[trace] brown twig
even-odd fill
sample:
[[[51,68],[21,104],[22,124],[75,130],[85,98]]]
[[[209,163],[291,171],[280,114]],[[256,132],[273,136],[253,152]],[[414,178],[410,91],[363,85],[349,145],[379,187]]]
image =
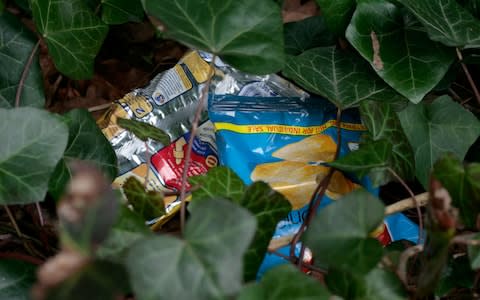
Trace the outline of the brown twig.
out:
[[[407,273],[408,265],[408,260],[415,255],[422,251],[423,251],[424,247],[423,244],[419,244],[406,249],[406,250],[401,253],[399,260],[397,271],[397,275],[405,287],[406,288],[408,289],[408,271]]]
[[[28,255],[22,253],[10,252],[0,252],[0,258],[5,259],[12,259],[24,261],[30,263],[37,265],[40,265],[44,263],[44,261],[38,258]]]
[[[111,103],[106,103],[104,104],[98,105],[91,107],[88,108],[89,113],[90,112],[94,112],[104,110],[108,108],[113,104]]]
[[[196,135],[201,116],[206,98],[207,98],[210,86],[214,73],[214,62],[217,56],[213,54],[210,64],[209,72],[213,72],[209,76],[203,88],[198,102],[198,106],[196,110],[192,124],[192,127],[190,131],[190,135],[184,160],[184,168],[182,174],[180,193],[180,200],[181,204],[180,213],[180,223],[181,231],[183,234],[185,226],[186,194],[186,189],[188,174],[189,164],[190,164],[192,148],[194,139]]]
[[[480,246],[480,240],[474,238],[476,235],[476,233],[471,233],[473,234],[468,234],[458,235],[451,239],[451,244],[460,244],[472,246]]]
[[[479,104],[480,104],[480,94],[474,81],[466,65],[463,61],[463,56],[461,52],[458,48],[456,48],[457,56],[458,57],[463,70],[470,85],[472,89],[476,99]]]
[[[4,205],[4,207],[11,222],[19,238],[23,238],[23,235],[10,209],[7,205]]]
[[[41,208],[39,202],[35,202],[35,206],[39,217],[40,225],[43,227],[45,224],[43,215],[41,211]]]
[[[31,52],[29,57],[25,65],[18,85],[16,93],[15,102],[15,107],[19,107],[20,103],[20,100],[24,85],[34,58],[36,53],[38,50],[40,44],[40,40],[38,40]]]
[[[268,252],[272,254],[276,255],[294,264],[298,263],[298,260],[301,260],[296,257],[291,257],[283,254],[275,250],[269,249]],[[306,264],[304,264],[301,266],[311,271],[313,271],[324,274],[327,274],[327,271],[323,269],[316,267],[312,265]]]
[[[407,198],[396,202],[385,207],[385,215],[389,215],[404,211],[412,208],[416,208],[417,204],[421,207],[426,205],[428,203],[429,199],[429,194],[430,193],[427,192],[416,195],[415,196],[416,202],[414,201],[412,197]]]
[[[388,170],[400,183],[405,189],[409,194],[412,200],[415,204],[416,209],[418,217],[419,227],[419,232],[418,243],[421,244],[423,243],[423,216],[421,211],[419,202],[413,192],[403,179],[392,169],[389,166]]]

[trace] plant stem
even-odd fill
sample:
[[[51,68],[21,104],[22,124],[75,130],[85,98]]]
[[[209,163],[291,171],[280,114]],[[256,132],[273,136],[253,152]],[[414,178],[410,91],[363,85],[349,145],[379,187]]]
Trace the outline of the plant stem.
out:
[[[424,206],[428,203],[429,199],[429,194],[430,193],[427,192],[416,195],[415,196],[417,202],[415,202],[412,197],[410,197],[406,199],[401,200],[389,205],[385,208],[385,215],[390,215],[407,210],[412,208],[416,208],[418,202],[418,206]]]
[[[475,83],[472,78],[470,73],[466,65],[463,61],[463,57],[461,51],[457,48],[456,47],[457,56],[459,59],[463,70],[469,83],[472,88],[473,92],[478,103],[480,104],[480,94]]]
[[[423,242],[423,218],[419,203],[416,198],[416,197],[412,191],[402,178],[392,169],[389,166],[388,170],[400,183],[406,190],[415,204],[416,209],[418,217],[419,227],[419,233],[418,244],[422,244]]]
[[[400,256],[398,265],[397,270],[397,275],[407,290],[408,290],[408,271],[407,273],[408,265],[408,260],[415,255],[422,251],[423,251],[424,247],[423,244],[419,244],[411,247],[402,252]]]
[[[25,82],[27,77],[34,58],[36,53],[38,50],[40,44],[40,40],[38,40],[31,52],[29,57],[25,65],[18,85],[16,93],[15,102],[15,107],[19,107],[20,103],[21,96]]]
[[[24,261],[30,263],[37,265],[39,265],[43,264],[44,261],[38,258],[28,255],[20,253],[10,252],[1,252],[0,254],[0,258],[5,259],[12,259]]]
[[[149,179],[150,170],[151,166],[151,161],[150,152],[149,150],[147,141],[144,142],[145,148],[146,149],[145,151],[147,162],[147,169],[146,174],[144,180],[144,186],[145,190],[147,190]]]
[[[187,185],[188,171],[190,163],[193,144],[194,138],[195,138],[206,98],[207,98],[210,86],[214,73],[214,62],[217,56],[213,54],[210,64],[209,72],[213,73],[208,75],[208,79],[205,84],[201,92],[197,108],[194,117],[192,124],[192,127],[190,131],[190,135],[184,160],[184,168],[182,174],[180,194],[180,200],[181,204],[180,213],[180,224],[182,234],[185,228],[186,198],[186,191]]]
[[[41,209],[39,202],[35,202],[35,206],[39,217],[40,225],[43,227],[45,224],[43,215]]]
[[[4,205],[4,207],[11,222],[19,238],[22,238],[23,236],[22,232],[21,232],[19,227],[10,209],[7,205]]]

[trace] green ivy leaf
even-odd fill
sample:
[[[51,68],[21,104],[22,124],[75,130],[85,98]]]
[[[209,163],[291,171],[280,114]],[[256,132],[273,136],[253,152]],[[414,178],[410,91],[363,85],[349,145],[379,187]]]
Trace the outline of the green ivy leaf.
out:
[[[36,266],[22,261],[2,259],[0,262],[0,293],[4,299],[13,300],[26,300],[30,299],[30,290],[36,280]]]
[[[327,30],[323,16],[314,16],[297,22],[292,22],[284,24],[285,50],[285,54],[297,55],[309,49],[317,47],[334,45],[336,41],[334,36]]]
[[[159,142],[165,145],[170,144],[170,139],[169,135],[162,130],[150,124],[140,121],[131,119],[117,118],[117,125],[131,132],[139,139],[145,142],[150,138],[151,139]]]
[[[207,51],[218,55],[227,63],[238,69],[248,73],[266,74],[279,71],[284,66],[284,48],[282,19],[279,5],[271,0],[264,0],[260,1],[254,0],[232,1],[214,0],[198,2],[197,0],[176,0],[159,2],[155,0],[143,0],[146,12],[158,18],[166,27],[166,36],[173,38],[192,48]]]
[[[96,124],[95,120],[87,110],[83,109],[74,109],[64,115],[64,119],[69,129],[69,134],[68,145],[63,158],[57,166],[49,184],[49,192],[55,199],[59,199],[63,193],[66,185],[71,177],[71,171],[68,165],[71,161],[79,159],[90,162],[101,169],[106,176],[112,181],[117,175],[117,162],[116,155],[110,143],[103,134]]]
[[[229,201],[217,199],[211,199],[201,202],[192,202],[189,208],[191,215],[184,232],[184,240],[169,236],[158,236],[141,241],[130,250],[127,261],[127,265],[135,294],[140,299],[208,299],[223,299],[235,295],[241,288],[243,266],[242,258],[254,235],[256,223],[255,218],[246,210]]]
[[[413,179],[415,170],[414,163],[414,153],[402,128],[400,121],[391,104],[373,101],[365,101],[361,103],[360,108],[363,124],[367,127],[370,135],[373,140],[376,141],[383,139],[388,140],[392,145],[392,152],[390,166],[402,179]],[[390,173],[385,173],[384,183],[394,179]]]
[[[480,123],[473,114],[447,96],[443,96],[438,98],[430,104],[422,104],[416,105],[412,104],[398,114],[403,128],[407,137],[415,152],[415,157],[416,175],[420,182],[426,187],[431,169],[436,160],[446,153],[451,152],[462,160],[469,148],[480,135]]]
[[[37,41],[35,37],[20,21],[17,17],[7,12],[0,14],[0,53],[1,58],[0,61],[0,108],[10,108],[15,106],[15,98],[19,83],[21,77],[26,63]],[[38,60],[38,54],[36,54],[33,61],[23,86],[22,95],[20,99],[20,106],[43,107],[45,98],[43,90],[43,84],[42,77]]]
[[[377,186],[385,183],[385,178],[389,178],[391,176],[388,171],[392,154],[392,144],[385,140],[379,140],[361,144],[359,149],[357,151],[353,151],[333,162],[327,163],[331,166],[343,171],[354,173],[360,178],[362,178],[370,173],[370,177],[373,185]]]
[[[5,0],[0,0],[0,13],[3,13],[4,9],[4,2],[3,1]]]
[[[465,166],[453,155],[447,155],[436,162],[434,166],[434,175],[448,191],[452,198],[453,205],[458,208],[462,220],[465,226],[469,228],[475,228],[478,214],[480,214],[480,163],[474,163]]]
[[[127,198],[129,203],[133,206],[134,211],[140,215],[144,219],[148,221],[161,216],[165,214],[165,209],[163,199],[163,195],[161,192],[153,191],[146,191],[144,186],[139,180],[132,176],[127,179],[123,185],[123,190]]]
[[[247,286],[243,289],[238,297],[238,300],[306,300],[311,299],[322,300],[322,299],[326,300],[330,299],[330,294],[319,282],[308,276],[302,273],[292,265],[282,265],[267,272],[262,279],[260,283]]]
[[[355,0],[338,0],[334,1],[326,0],[316,0],[320,8],[322,14],[325,18],[327,24],[330,30],[338,36],[343,36],[353,12],[354,12],[355,8]]]
[[[192,186],[197,186],[199,187],[192,192],[192,201],[198,201],[203,199],[218,198],[218,197],[230,199],[237,203],[240,203],[246,188],[240,177],[229,168],[220,166],[210,169],[205,175],[193,176],[188,179]]]
[[[128,208],[122,205],[120,211],[120,213],[107,238],[101,245],[97,252],[97,256],[103,259],[107,259],[115,262],[122,263],[126,257],[127,251],[142,238],[151,234],[152,233],[145,224],[144,220],[139,216]]]
[[[347,39],[372,66],[379,76],[400,93],[414,103],[420,102],[428,92],[432,90],[444,76],[455,58],[455,52],[452,48],[448,48],[441,44],[431,41],[419,23],[413,20],[410,15],[405,15],[401,9],[393,4],[382,0],[377,0],[359,3],[346,33]]]
[[[0,152],[0,204],[25,204],[34,202],[43,201],[48,187],[48,182],[67,145],[68,135],[67,126],[57,117],[43,110],[25,107],[14,109],[0,109],[0,140],[3,146]]]
[[[476,245],[469,245],[468,248],[468,253],[470,261],[471,268],[474,270],[476,270],[480,269],[480,246]],[[478,241],[480,240],[480,233],[478,233],[474,236],[473,240]]]
[[[425,27],[431,39],[442,43],[448,46],[461,47],[480,47],[480,22],[471,15],[466,9],[461,6],[454,0],[419,1],[415,0],[398,0],[414,14]]]
[[[94,59],[98,52],[108,31],[108,27],[92,12],[84,0],[31,0],[31,7],[35,23],[38,30],[45,40],[52,58],[59,71],[73,79],[83,79],[92,77],[93,73]]]
[[[342,109],[358,106],[362,100],[368,100],[389,101],[400,97],[377,76],[373,72],[366,62],[352,53],[331,47],[322,47],[308,50],[298,56],[287,56],[286,66],[283,72],[285,76],[293,80],[298,84],[307,90],[325,97],[337,106]]]
[[[102,20],[107,24],[120,24],[128,22],[141,22],[144,16],[144,12],[142,4],[140,0],[102,0]]]
[[[436,295],[441,297],[446,296],[450,291],[454,292],[454,290],[461,288],[466,288],[471,289],[473,286],[475,276],[475,272],[471,271],[469,260],[466,255],[455,258],[452,256],[449,257],[448,262],[446,266],[443,270],[441,277],[435,292]]]
[[[305,241],[306,245],[311,248],[319,263],[323,263],[331,267],[351,270],[352,272],[365,273],[374,267],[378,262],[382,255],[382,248],[378,241],[372,238],[369,238],[369,234],[382,222],[384,214],[384,207],[383,203],[365,190],[359,189],[349,194],[337,201],[329,205],[319,212],[306,232]]]

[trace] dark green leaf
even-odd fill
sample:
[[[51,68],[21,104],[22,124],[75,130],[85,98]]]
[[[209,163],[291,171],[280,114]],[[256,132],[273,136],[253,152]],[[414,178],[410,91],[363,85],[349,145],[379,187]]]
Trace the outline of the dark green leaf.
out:
[[[143,7],[140,0],[103,0],[102,3],[102,20],[107,24],[119,24],[132,21],[136,22],[140,22],[143,18],[144,14]]]
[[[192,193],[192,197],[193,201],[198,201],[204,199],[217,198],[221,197],[222,198],[232,199],[235,203],[240,203],[246,188],[242,180],[229,168],[220,166],[210,169],[206,175],[193,176],[189,178],[189,182],[194,186],[199,186]]]
[[[414,176],[414,153],[403,131],[400,121],[391,104],[372,101],[363,101],[360,108],[363,124],[367,127],[372,139],[376,141],[384,139],[393,144],[390,166],[402,179],[412,179]],[[393,179],[392,174],[385,174],[384,182],[387,182]]]
[[[414,103],[420,102],[428,92],[432,90],[444,76],[455,57],[455,51],[439,43],[431,41],[419,23],[412,20],[411,16],[403,14],[402,10],[393,4],[382,0],[374,0],[358,4],[346,34],[348,40],[372,66],[379,76],[400,93]]]
[[[476,163],[464,166],[454,155],[448,155],[437,161],[434,166],[434,175],[448,191],[452,198],[452,204],[459,209],[460,216],[465,226],[472,229],[476,228],[477,217],[480,212],[480,164]]]
[[[165,214],[165,209],[163,199],[163,195],[161,192],[153,191],[146,191],[144,186],[139,180],[132,176],[127,179],[123,185],[123,190],[127,198],[129,203],[133,206],[134,211],[147,221],[161,216]]]
[[[309,50],[296,57],[292,56],[287,56],[286,67],[283,74],[294,81],[307,90],[325,97],[340,108],[343,109],[359,105],[361,101],[365,100],[390,101],[400,97],[375,74],[364,60],[350,52],[337,49],[334,47],[323,47]]]
[[[480,134],[480,123],[473,114],[447,96],[443,96],[438,98],[430,104],[422,104],[416,105],[412,104],[398,114],[403,128],[407,137],[415,152],[416,177],[426,187],[430,172],[436,160],[446,153],[451,152],[462,160],[469,148]]]
[[[30,290],[36,279],[36,266],[21,261],[2,259],[0,262],[0,293],[3,299],[14,300],[26,300],[30,299]]]
[[[107,261],[97,260],[72,275],[72,276],[49,292],[47,300],[63,300],[65,299],[72,300],[99,299],[108,300],[122,299],[130,290],[128,275],[124,266]]]
[[[0,109],[0,140],[2,144],[2,151],[0,151],[0,204],[22,204],[43,201],[48,187],[48,182],[67,145],[68,135],[67,126],[57,117],[43,110],[32,108],[19,108],[15,109]]]
[[[443,270],[439,283],[435,292],[438,297],[446,296],[448,292],[454,289],[461,288],[472,288],[475,274],[470,268],[469,258],[466,255],[455,258],[453,256],[449,257],[447,265]]]
[[[463,47],[480,47],[480,22],[471,15],[466,9],[462,7],[454,0],[428,0],[424,1],[410,0],[397,0],[409,9],[419,20],[425,27],[431,39],[442,43],[448,46]]]
[[[105,175],[112,181],[117,175],[117,164],[116,155],[110,143],[105,137],[102,132],[98,127],[95,120],[87,110],[81,109],[74,109],[64,115],[64,119],[69,128],[69,137],[67,149],[65,151],[64,158],[57,166],[49,184],[49,192],[54,198],[59,199],[63,192],[67,183],[71,177],[71,171],[68,165],[71,161],[79,159],[90,162],[102,170]]]
[[[476,245],[469,245],[468,248],[468,253],[470,261],[470,264],[472,269],[476,270],[480,269],[480,246]],[[480,239],[480,233],[477,233],[473,239],[476,241],[479,241]]]
[[[285,53],[292,55],[297,55],[309,49],[322,46],[330,46],[335,44],[335,38],[326,28],[324,20],[322,16],[315,16],[296,22],[292,22],[284,24],[285,48]]]
[[[306,300],[311,299],[322,300],[322,299],[326,300],[330,299],[330,294],[319,282],[308,276],[302,273],[292,265],[284,265],[275,268],[267,272],[259,284],[248,286],[242,290],[237,300]]]
[[[368,142],[360,145],[359,150],[350,152],[345,156],[333,162],[329,163],[329,165],[346,172],[351,172],[355,174],[360,178],[362,178],[370,173],[370,177],[374,186],[383,184],[385,179],[390,176],[388,169],[390,162],[390,158],[392,155],[392,144],[385,140],[377,140],[379,141]]]
[[[235,295],[241,288],[243,266],[242,259],[245,252],[254,235],[256,223],[255,218],[246,210],[229,201],[216,199],[211,199],[204,201],[191,203],[190,208],[191,216],[186,225],[183,241],[171,236],[159,236],[141,241],[131,249],[127,260],[127,264],[136,296],[140,299],[175,299],[182,300],[195,299],[200,300],[223,299]]]
[[[350,269],[354,272],[365,273],[374,267],[378,262],[382,255],[382,249],[378,241],[372,238],[369,238],[369,234],[382,222],[384,214],[384,206],[382,202],[366,191],[360,189],[349,194],[320,211],[307,230],[305,240],[306,245],[311,248],[319,263],[324,263],[331,267]]]
[[[117,118],[117,125],[131,132],[139,139],[146,142],[149,138],[153,140],[157,141],[165,145],[170,144],[170,139],[169,135],[162,130],[150,124],[140,121],[131,119]]]
[[[15,99],[20,80],[27,61],[37,42],[35,37],[20,21],[17,17],[6,12],[0,14],[0,58],[0,90],[0,108],[10,108],[15,106]],[[36,54],[33,61],[23,86],[22,95],[20,99],[20,106],[24,106],[43,107],[45,98],[43,90],[43,86],[42,77],[38,60],[38,54]]]
[[[339,36],[343,36],[349,22],[351,16],[355,8],[355,0],[337,0],[333,1],[327,0],[316,0],[320,8],[322,14],[325,18],[327,24],[330,30]]]
[[[101,258],[117,262],[122,263],[126,257],[127,251],[142,238],[152,233],[145,224],[144,220],[125,206],[121,205],[120,213],[107,238],[101,245],[97,252],[97,256]]]
[[[83,0],[31,0],[31,6],[35,23],[39,32],[43,37],[48,47],[50,56],[52,57],[58,70],[68,76],[74,79],[84,79],[93,76],[93,71],[94,59],[98,52],[108,31],[108,27],[90,10],[87,3]]]
[[[478,0],[467,0],[466,6],[465,6],[468,11],[474,15],[477,19],[480,18],[480,1]]]
[[[5,0],[0,0],[0,13],[3,13],[4,7],[4,2],[3,1]]]
[[[269,185],[263,182],[255,182],[247,188],[243,197],[239,204],[243,207],[248,209],[257,219],[257,229],[254,239],[244,257],[244,277],[245,281],[250,281],[255,279],[259,268],[263,260],[272,236],[279,221],[286,217],[291,210],[291,204],[283,195],[271,189]]]
[[[147,12],[158,18],[166,27],[166,35],[179,41],[192,48],[203,50],[219,55],[225,62],[240,70],[250,73],[266,74],[280,70],[284,66],[283,28],[281,14],[279,5],[271,0],[264,0],[260,1],[254,0],[233,1],[213,0],[208,1],[188,0],[176,0],[159,2],[155,0],[144,0],[144,5]]]

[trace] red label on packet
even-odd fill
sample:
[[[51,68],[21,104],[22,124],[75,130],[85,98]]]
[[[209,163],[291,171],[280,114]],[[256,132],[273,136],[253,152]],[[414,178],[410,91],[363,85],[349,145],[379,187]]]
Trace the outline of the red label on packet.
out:
[[[392,239],[387,227],[384,222],[382,231],[376,236],[377,240],[379,240],[382,245],[385,246],[391,243],[392,241]]]

